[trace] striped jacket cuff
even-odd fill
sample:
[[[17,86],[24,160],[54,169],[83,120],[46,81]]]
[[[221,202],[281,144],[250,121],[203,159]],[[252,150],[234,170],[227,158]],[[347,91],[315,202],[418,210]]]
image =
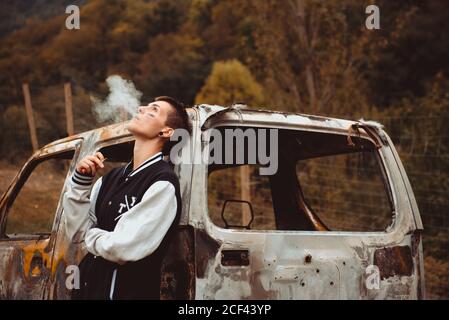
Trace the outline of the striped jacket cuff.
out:
[[[81,173],[76,170],[72,176],[72,181],[76,183],[77,184],[85,186],[90,186],[92,183],[94,179],[94,177],[90,175],[86,175]]]

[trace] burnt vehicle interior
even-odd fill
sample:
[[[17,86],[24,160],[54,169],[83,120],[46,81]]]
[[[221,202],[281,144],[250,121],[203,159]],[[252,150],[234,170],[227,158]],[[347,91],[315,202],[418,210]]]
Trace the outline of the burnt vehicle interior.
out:
[[[237,228],[253,230],[273,230],[383,232],[391,226],[394,215],[389,187],[375,144],[369,139],[361,137],[352,137],[352,144],[348,143],[347,135],[321,132],[282,129],[278,131],[278,168],[275,174],[268,176],[259,175],[260,163],[249,164],[247,155],[248,139],[245,138],[245,159],[243,164],[209,164],[208,171],[208,201],[209,217],[215,225],[225,228]],[[236,127],[217,127],[224,137],[224,130]],[[256,131],[261,128],[238,127],[244,130],[251,129]],[[221,153],[224,161],[226,151],[223,146]],[[242,187],[245,179],[249,184],[249,188]],[[267,142],[265,150],[269,150],[269,138]],[[233,143],[234,163],[236,151]]]

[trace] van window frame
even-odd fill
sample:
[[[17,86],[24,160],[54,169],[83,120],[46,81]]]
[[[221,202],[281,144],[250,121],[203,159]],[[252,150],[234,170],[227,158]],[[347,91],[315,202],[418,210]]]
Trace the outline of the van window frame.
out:
[[[253,234],[267,233],[280,234],[312,235],[316,234],[337,235],[346,236],[350,235],[375,236],[385,236],[395,233],[399,227],[396,222],[401,218],[394,195],[394,184],[392,180],[391,175],[382,154],[384,148],[388,148],[388,145],[381,145],[380,148],[376,148],[374,152],[377,163],[380,167],[381,175],[388,201],[390,205],[392,217],[388,226],[382,231],[333,231],[335,230],[323,231],[295,230],[252,230],[235,228],[231,229],[222,228],[214,223],[210,216],[208,204],[208,174],[205,175],[205,193],[206,195],[204,204],[205,212],[204,216],[209,227],[224,232],[239,232]],[[203,154],[205,152],[207,157],[204,159],[209,159],[209,137],[205,135],[207,130],[222,127],[247,128],[260,128],[286,130],[304,131],[333,134],[337,134],[347,136],[349,132],[343,128],[321,127],[310,127],[303,125],[294,125],[286,123],[284,124],[277,122],[273,124],[263,121],[259,122],[247,121],[243,124],[242,122],[228,119],[227,120],[218,122],[210,126],[203,128],[201,141],[205,144],[202,149]],[[362,132],[360,137],[368,140],[375,144],[370,136]],[[204,166],[206,171],[208,166]]]
[[[30,157],[17,174],[18,179],[8,188],[4,195],[5,197],[4,208],[2,208],[2,216],[0,228],[0,241],[5,242],[28,240],[42,240],[51,239],[50,243],[54,242],[59,225],[60,217],[63,211],[62,204],[62,196],[65,192],[67,179],[75,164],[81,150],[83,138],[77,138],[72,140],[62,142],[44,147]],[[59,197],[53,219],[52,227],[49,232],[30,234],[25,233],[12,237],[8,237],[6,233],[6,229],[9,215],[12,207],[17,197],[36,168],[42,163],[48,160],[58,158],[56,156],[73,151],[73,157],[69,160],[70,164],[65,177],[64,184],[59,194]]]

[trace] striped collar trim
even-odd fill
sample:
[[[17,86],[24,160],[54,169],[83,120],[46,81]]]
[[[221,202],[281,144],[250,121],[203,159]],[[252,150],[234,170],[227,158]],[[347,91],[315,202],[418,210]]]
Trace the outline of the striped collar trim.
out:
[[[130,177],[141,171],[155,163],[163,159],[163,157],[162,152],[158,152],[145,161],[137,168],[133,171],[126,175],[126,173],[130,167],[133,163],[133,160],[130,161],[126,166],[123,171],[123,175],[126,176]]]

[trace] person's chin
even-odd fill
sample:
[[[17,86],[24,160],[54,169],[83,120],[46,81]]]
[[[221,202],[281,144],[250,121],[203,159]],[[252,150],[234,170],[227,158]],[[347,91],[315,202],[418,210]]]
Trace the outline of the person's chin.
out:
[[[137,130],[136,131],[136,126],[132,123],[134,122],[129,122],[125,127],[130,133],[134,134]]]
[[[135,126],[129,125],[128,124],[127,129],[133,136],[137,138],[138,137],[142,139],[149,140],[154,139],[156,136],[153,134],[151,134],[143,130],[139,130],[139,128]]]

